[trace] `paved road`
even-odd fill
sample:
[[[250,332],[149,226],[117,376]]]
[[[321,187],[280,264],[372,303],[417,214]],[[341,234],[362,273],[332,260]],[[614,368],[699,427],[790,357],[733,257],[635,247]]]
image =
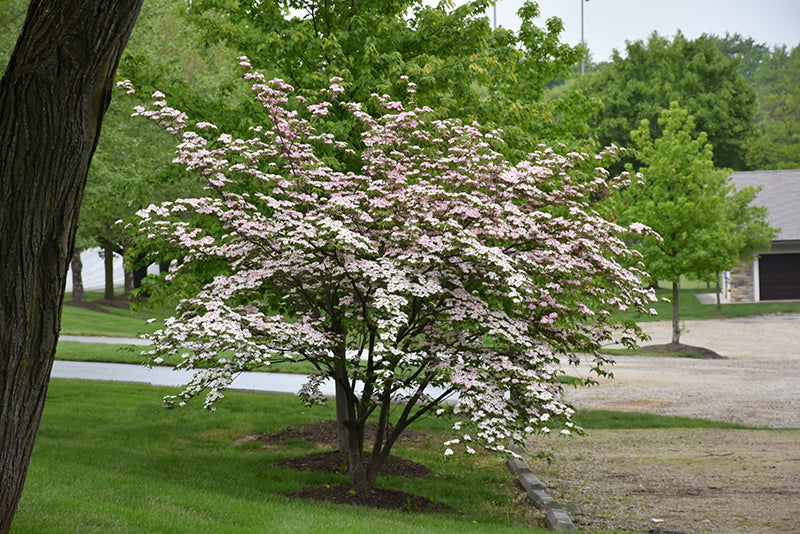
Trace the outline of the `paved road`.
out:
[[[56,360],[50,377],[57,378],[98,380],[148,384],[162,386],[184,386],[189,380],[192,373],[188,371],[175,370],[170,367],[159,367],[147,368],[142,365],[67,361]],[[279,373],[247,372],[239,375],[229,389],[296,394],[308,378],[304,375]],[[334,396],[335,389],[332,381],[324,383],[321,389],[325,396]]]
[[[50,377],[57,378],[99,380],[148,384],[158,386],[171,386],[178,387],[186,385],[192,376],[192,371],[176,370],[171,367],[156,367],[148,368],[142,365],[55,360]],[[307,375],[297,374],[258,372],[245,372],[239,374],[228,389],[234,390],[297,394],[308,379]],[[62,335],[59,339],[65,341],[76,341],[90,343],[103,343],[137,345],[148,345],[147,341],[142,339],[93,336],[76,336]],[[330,397],[335,396],[335,384],[331,378],[321,384],[320,389],[323,395]],[[441,394],[442,390],[438,388],[431,388],[426,392],[432,395]]]

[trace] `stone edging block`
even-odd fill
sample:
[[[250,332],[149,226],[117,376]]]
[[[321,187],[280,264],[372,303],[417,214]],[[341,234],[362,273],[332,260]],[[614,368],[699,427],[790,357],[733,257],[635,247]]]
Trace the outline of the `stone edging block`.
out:
[[[520,457],[526,452],[523,447],[513,446],[510,450],[518,455],[509,457],[507,461],[507,467],[512,474],[517,475],[517,481],[526,493],[528,501],[537,508],[546,511],[545,524],[548,529],[557,532],[578,532],[567,513],[563,509],[546,491],[544,484],[532,473],[527,461]]]
[[[544,485],[537,476],[529,472],[520,474],[517,480],[520,485],[526,493],[529,491],[536,489],[545,490],[545,486]]]
[[[536,508],[544,510],[550,510],[556,508],[561,508],[559,504],[543,489],[534,489],[527,492],[527,498]]]
[[[522,473],[531,473],[528,463],[524,459],[511,456],[507,459],[507,466],[513,475],[518,475]]]
[[[563,532],[569,532],[573,533],[577,532],[577,528],[576,528],[567,514],[562,508],[555,508],[547,511],[545,521],[547,528],[554,531]]]

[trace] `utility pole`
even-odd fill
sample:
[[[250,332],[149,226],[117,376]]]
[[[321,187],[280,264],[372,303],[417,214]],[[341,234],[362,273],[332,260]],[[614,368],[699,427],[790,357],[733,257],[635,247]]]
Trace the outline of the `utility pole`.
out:
[[[588,2],[588,0],[580,0],[581,4],[581,45],[585,47],[584,30],[584,2]],[[581,75],[584,75],[585,69],[585,53],[581,60]]]

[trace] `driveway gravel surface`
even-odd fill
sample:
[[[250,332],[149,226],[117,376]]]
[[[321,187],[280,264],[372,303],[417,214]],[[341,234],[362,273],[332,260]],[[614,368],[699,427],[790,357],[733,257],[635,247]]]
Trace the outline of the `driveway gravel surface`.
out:
[[[590,430],[587,436],[571,438],[533,437],[530,442],[532,452],[551,452],[553,462],[532,459],[530,465],[583,532],[642,532],[663,534],[800,533],[800,333],[800,314],[684,322],[681,343],[712,349],[727,359],[709,360],[651,356],[620,356],[613,368],[614,380],[602,379],[597,387],[566,390],[566,398],[579,409],[608,409],[705,418],[783,430],[669,429],[615,430]],[[642,324],[654,345],[671,342],[671,322],[656,322]],[[585,365],[577,373],[587,373]]]

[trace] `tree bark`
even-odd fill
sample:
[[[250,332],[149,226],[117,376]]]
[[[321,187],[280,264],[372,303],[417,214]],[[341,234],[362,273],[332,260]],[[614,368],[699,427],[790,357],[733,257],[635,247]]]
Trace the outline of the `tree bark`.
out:
[[[103,248],[104,270],[104,299],[109,300],[114,299],[114,277],[113,262],[114,248],[113,243],[105,239],[102,243]]]
[[[73,250],[79,210],[89,165],[99,137],[102,120],[110,100],[114,73],[139,11],[142,0],[31,0],[23,28],[0,85],[0,252],[0,399],[0,534],[8,533],[21,495],[42,412],[57,341],[68,266]]]
[[[680,342],[680,334],[679,311],[679,282],[672,282],[672,343],[676,344]]]
[[[74,249],[71,260],[72,280],[72,303],[78,305],[85,304],[85,293],[82,278],[82,268],[81,249]]]

